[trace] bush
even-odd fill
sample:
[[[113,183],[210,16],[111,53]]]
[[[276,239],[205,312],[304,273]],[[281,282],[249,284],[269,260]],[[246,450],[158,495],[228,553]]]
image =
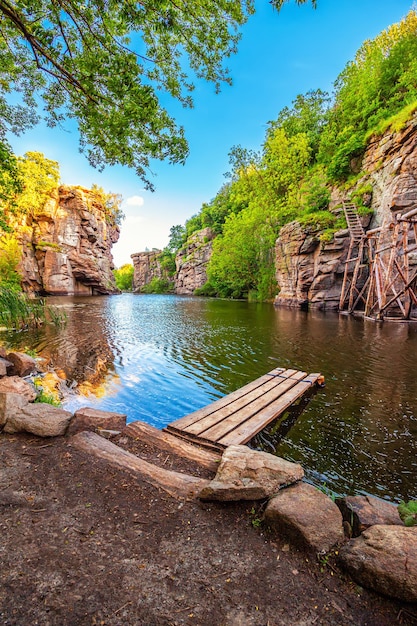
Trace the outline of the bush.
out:
[[[142,292],[146,294],[153,294],[151,293],[158,294],[169,293],[172,289],[172,283],[166,279],[161,279],[154,277],[150,282],[142,288]]]

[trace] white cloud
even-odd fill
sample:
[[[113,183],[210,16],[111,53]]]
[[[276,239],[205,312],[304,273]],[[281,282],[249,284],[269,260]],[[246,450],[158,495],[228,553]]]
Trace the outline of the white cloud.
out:
[[[127,206],[134,206],[139,207],[144,205],[144,198],[140,196],[136,195],[127,198],[126,203]]]

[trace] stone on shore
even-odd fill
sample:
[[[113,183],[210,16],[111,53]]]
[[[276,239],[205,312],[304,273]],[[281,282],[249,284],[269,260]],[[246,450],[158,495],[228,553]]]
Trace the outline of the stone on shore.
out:
[[[268,504],[265,513],[265,519],[272,528],[283,534],[296,545],[319,553],[327,552],[336,545],[344,541],[343,523],[342,516],[336,504],[327,496],[316,488],[306,483],[299,483],[280,491]]]
[[[349,524],[353,537],[357,537],[365,530],[371,526],[378,525],[404,525],[398,513],[398,507],[394,504],[372,496],[348,496],[336,500],[337,505],[341,511],[344,521]]]
[[[215,478],[199,493],[198,497],[203,500],[231,501],[265,499],[275,494],[283,487],[302,479],[304,475],[302,467],[298,464],[292,463],[268,453],[252,450],[244,445],[234,445],[227,448],[223,454]]]
[[[7,354],[7,358],[13,365],[10,374],[13,376],[25,377],[33,372],[37,371],[37,365],[35,359],[24,353],[16,352],[11,352]]]
[[[72,418],[72,413],[46,403],[38,403],[36,404],[28,404],[22,408],[19,412],[8,418],[3,431],[9,433],[26,432],[42,437],[51,437],[64,435]]]
[[[30,402],[34,401],[37,395],[36,391],[33,385],[18,376],[8,376],[0,379],[0,393],[14,393],[22,395]]]
[[[77,410],[71,423],[67,434],[70,436],[82,431],[88,431],[99,432],[100,430],[115,431],[122,431],[126,425],[126,415],[122,414],[85,407]]]
[[[13,363],[5,358],[0,356],[0,378],[10,375],[13,367]]]
[[[24,395],[16,393],[0,393],[0,426],[2,426],[10,419],[14,417],[19,414],[24,406],[27,406],[28,402]]]
[[[363,586],[390,597],[409,602],[417,602],[417,527],[403,527],[395,525],[376,525],[369,528],[359,537],[352,540],[341,549],[340,556],[341,563],[356,582]]]

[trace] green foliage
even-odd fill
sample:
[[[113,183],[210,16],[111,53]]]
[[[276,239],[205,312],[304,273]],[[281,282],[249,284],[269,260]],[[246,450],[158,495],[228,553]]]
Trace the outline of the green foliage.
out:
[[[150,293],[158,294],[169,293],[172,289],[172,284],[169,280],[165,279],[161,279],[154,277],[150,282],[142,288],[142,292],[146,294],[152,294]]]
[[[35,328],[49,322],[58,325],[64,323],[64,317],[56,310],[52,307],[46,306],[43,300],[36,300],[30,299],[24,294],[6,286],[0,285],[0,325],[4,326],[11,329],[20,329],[30,327]]]
[[[20,289],[21,277],[18,271],[18,267],[21,257],[21,249],[15,236],[9,233],[5,233],[0,238],[0,288],[6,287],[8,289],[15,291],[19,291]]]
[[[125,216],[121,208],[122,196],[111,192],[105,192],[102,187],[100,187],[93,183],[91,190],[96,196],[98,202],[104,214],[106,222],[111,225],[120,225],[124,219]]]
[[[270,217],[264,207],[255,206],[238,214],[229,216],[225,224],[222,236],[217,237],[213,243],[213,253],[207,270],[208,280],[219,296],[237,298],[247,297],[249,292],[256,292],[256,299],[265,300],[273,297],[276,287],[271,253],[276,235],[275,231],[270,221]]]
[[[417,501],[413,500],[413,501],[406,502],[402,501],[398,506],[398,512],[401,519],[407,527],[417,526]]]
[[[134,265],[130,264],[123,264],[120,268],[113,270],[113,273],[115,280],[117,288],[122,291],[131,291],[133,286]]]
[[[60,407],[62,406],[62,403],[52,395],[46,393],[41,389],[36,397],[34,402],[37,403],[45,403],[49,404],[53,406]]]
[[[199,296],[214,297],[217,295],[217,291],[215,287],[208,281],[206,283],[199,288],[195,289],[194,291],[194,295]]]
[[[112,2],[53,2],[38,0],[13,0],[0,3],[2,34],[0,41],[0,139],[6,130],[18,132],[37,123],[40,100],[49,126],[62,124],[67,118],[77,120],[81,138],[80,147],[94,167],[118,163],[134,168],[147,185],[146,174],[150,159],[166,159],[171,162],[184,162],[188,149],[184,134],[161,103],[168,101],[167,95],[187,106],[192,106],[193,77],[212,82],[218,91],[223,82],[231,82],[223,62],[234,53],[239,39],[238,29],[253,11],[252,0],[226,0],[188,3],[156,2],[145,1],[140,3]]]
[[[356,54],[354,61],[350,62],[338,77],[335,84],[335,101],[327,116],[327,121],[321,138],[318,159],[327,166],[331,180],[343,180],[348,177],[356,160],[362,156],[367,139],[370,135],[384,127],[384,121],[399,113],[405,105],[413,103],[417,97],[417,14],[413,9],[400,23],[394,24],[371,41],[365,41]]]
[[[36,152],[28,152],[22,157],[17,157],[17,167],[19,176],[21,183],[21,189],[14,199],[14,209],[16,213],[34,215],[42,210],[52,191],[57,188],[59,180],[59,166],[57,162],[47,159],[42,153]]]
[[[175,253],[184,245],[186,238],[186,227],[181,225],[171,226],[170,231],[169,242],[166,248],[166,252]]]

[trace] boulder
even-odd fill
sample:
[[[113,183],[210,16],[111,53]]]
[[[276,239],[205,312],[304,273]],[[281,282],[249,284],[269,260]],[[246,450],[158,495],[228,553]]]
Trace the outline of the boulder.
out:
[[[28,404],[22,408],[20,412],[8,418],[3,430],[8,433],[27,432],[42,437],[51,437],[64,435],[72,418],[72,414],[60,408],[44,403],[39,403],[35,404]]]
[[[398,514],[398,507],[394,504],[372,496],[348,496],[336,500],[337,505],[341,511],[344,521],[349,525],[352,537],[357,537],[365,530],[371,526],[376,525],[404,525]]]
[[[316,488],[306,483],[300,483],[282,490],[269,502],[265,512],[265,519],[272,528],[283,534],[298,546],[321,553],[326,552],[344,540],[343,523],[342,516],[336,504],[327,496]]]
[[[7,353],[6,349],[2,346],[0,346],[0,357],[6,359],[7,357]]]
[[[269,497],[276,493],[283,487],[303,479],[304,471],[300,465],[292,463],[268,453],[252,450],[244,445],[234,445],[228,447],[224,452],[215,477],[199,494],[199,498],[203,500],[211,500],[230,501],[264,499]]]
[[[345,567],[356,582],[377,592],[393,598],[410,602],[417,602],[417,527],[403,527],[395,525],[376,525],[369,528],[359,537],[352,540],[341,549],[340,554],[341,564]]]
[[[0,426],[3,426],[7,421],[20,413],[22,408],[28,404],[28,400],[24,397],[26,396],[16,393],[0,393]]]
[[[13,367],[13,363],[12,363],[8,360],[7,359],[0,356],[0,378],[6,376],[10,375]]]
[[[13,393],[23,395],[29,402],[33,402],[37,395],[36,391],[33,385],[18,376],[9,376],[0,379],[0,393]]]
[[[103,411],[96,409],[86,407],[77,410],[71,423],[68,430],[68,435],[73,435],[81,431],[89,431],[98,432],[99,430],[116,431],[122,431],[126,425],[126,415],[113,412]]]
[[[13,365],[10,374],[13,376],[25,377],[33,372],[37,371],[37,365],[35,359],[24,353],[16,352],[11,352],[7,354],[7,358]]]

